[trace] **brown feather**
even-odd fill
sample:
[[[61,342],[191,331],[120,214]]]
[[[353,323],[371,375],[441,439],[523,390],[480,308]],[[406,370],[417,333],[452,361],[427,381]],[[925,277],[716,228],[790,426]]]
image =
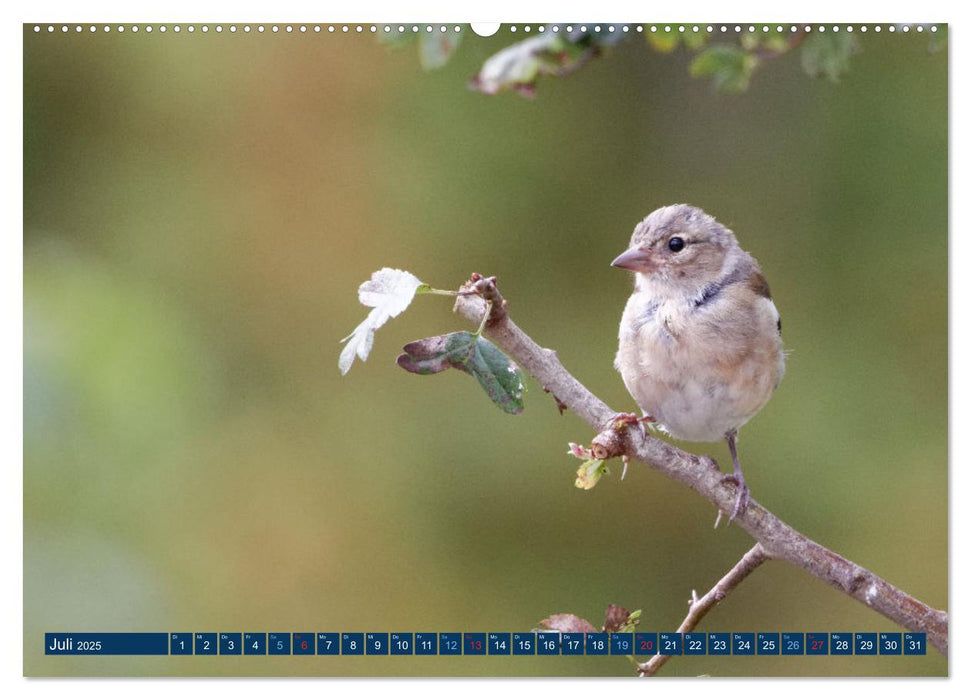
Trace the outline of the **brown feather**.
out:
[[[754,269],[749,279],[749,288],[756,294],[771,300],[771,295],[769,285],[765,278],[760,271]]]

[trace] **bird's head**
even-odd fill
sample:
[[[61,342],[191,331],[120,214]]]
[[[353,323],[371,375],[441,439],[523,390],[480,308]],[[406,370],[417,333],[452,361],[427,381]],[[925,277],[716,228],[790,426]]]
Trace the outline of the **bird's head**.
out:
[[[651,283],[688,290],[701,287],[718,278],[723,271],[726,261],[739,248],[733,233],[699,208],[684,204],[677,204],[656,209],[635,227],[629,248],[612,262],[613,266],[634,271],[649,278]]]

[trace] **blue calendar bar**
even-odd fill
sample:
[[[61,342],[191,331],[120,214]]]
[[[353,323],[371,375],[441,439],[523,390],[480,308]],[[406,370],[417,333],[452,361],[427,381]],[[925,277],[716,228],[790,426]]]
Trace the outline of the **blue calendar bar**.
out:
[[[511,633],[504,632],[502,633],[488,633],[488,651],[489,655],[510,655],[512,650]]]
[[[670,655],[682,655],[682,634],[678,632],[661,632],[659,635],[659,650],[661,654]]]
[[[879,633],[879,651],[880,655],[900,655],[902,652],[902,634],[894,632],[888,632],[884,633]]]
[[[341,655],[363,655],[365,647],[363,633],[343,633],[341,636]]]
[[[636,632],[634,635],[634,655],[653,655],[657,653],[658,647],[658,632]]]
[[[829,634],[821,632],[811,632],[806,634],[806,655],[829,655]]]
[[[903,634],[903,650],[905,655],[926,655],[926,633],[919,633],[907,632]]]
[[[389,641],[389,633],[382,633],[372,632],[366,634],[366,649],[368,655],[388,655],[390,646]]]
[[[437,633],[419,632],[415,634],[415,655],[438,655],[439,642]]]
[[[267,633],[252,633],[245,633],[243,637],[243,653],[246,655],[267,655]]]
[[[194,640],[195,655],[217,655],[218,651],[218,639],[216,633],[195,633]]]
[[[633,637],[633,633],[610,633],[610,651],[611,655],[632,655],[634,646]]]
[[[832,655],[853,655],[853,642],[852,635],[848,632],[837,633],[835,632],[830,634],[830,651]]]
[[[414,652],[414,633],[391,633],[390,638],[390,645],[391,655],[412,655]]]
[[[877,633],[856,633],[854,636],[854,653],[857,655],[876,655],[878,647]]]
[[[782,632],[781,651],[782,655],[805,655],[805,640],[806,634],[801,632]]]
[[[45,633],[45,655],[169,655],[169,633]]]
[[[314,638],[314,634],[310,632],[298,633],[292,633],[292,646],[294,655],[312,655],[316,653]],[[320,653],[328,653],[337,654],[337,647],[335,646],[333,651],[325,652]],[[337,645],[337,634],[334,632],[334,644]]]
[[[174,655],[193,655],[193,639],[191,633],[170,633],[170,653]]]
[[[512,638],[513,655],[536,655],[536,633],[528,632],[530,633],[513,633]]]
[[[539,655],[560,655],[561,641],[561,636],[559,632],[537,632],[537,649]]]
[[[609,644],[608,633],[604,632],[598,633],[591,633],[589,631],[586,635],[586,651],[587,655],[607,655],[609,650]]]
[[[219,656],[228,655],[233,656],[242,654],[242,633],[220,633],[219,638]]]
[[[780,633],[760,632],[757,635],[757,655],[779,655],[781,650]]]
[[[290,633],[268,633],[268,651],[270,655],[291,655],[291,637]]]
[[[326,632],[322,633],[318,632],[316,635],[316,653],[319,655],[339,655],[341,652],[341,635],[336,632]],[[294,645],[295,653],[305,654],[310,655],[314,654],[314,635],[311,633],[294,633]]]
[[[439,653],[442,655],[462,655],[462,633],[451,633],[445,632],[439,634]]]
[[[737,632],[732,634],[732,654],[735,656],[747,656],[755,654],[756,640],[754,633],[739,633]]]
[[[396,655],[419,656],[652,656],[656,654],[714,656],[895,656],[927,654],[927,634],[911,632],[757,632],[639,632],[633,633],[532,631],[528,632],[394,632],[292,632],[45,633],[45,655],[300,656],[383,656]]]
[[[708,634],[708,654],[713,655],[731,655],[731,637],[730,633],[724,632],[713,632]]]
[[[700,632],[686,632],[683,637],[683,651],[684,655],[705,655],[707,652],[707,634]]]
[[[583,655],[585,652],[584,637],[584,633],[580,632],[563,632],[561,638],[561,651],[562,655]]]
[[[485,655],[487,650],[486,633],[463,633],[463,647],[465,655]]]

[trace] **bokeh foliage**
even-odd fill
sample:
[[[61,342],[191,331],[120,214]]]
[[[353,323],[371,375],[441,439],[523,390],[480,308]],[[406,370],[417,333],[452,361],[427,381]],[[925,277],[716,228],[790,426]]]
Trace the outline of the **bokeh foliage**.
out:
[[[634,407],[611,363],[630,278],[609,266],[642,216],[664,204],[690,201],[731,227],[764,268],[784,320],[789,372],[769,406],[742,431],[740,450],[753,495],[792,525],[934,606],[947,608],[947,57],[916,34],[868,34],[838,83],[809,79],[792,55],[764,62],[744,94],[723,96],[690,75],[694,51],[658,52],[645,41],[629,42],[563,80],[546,80],[532,101],[466,89],[487,59],[522,36],[466,37],[446,66],[425,72],[413,52],[396,50],[368,35],[36,34],[24,30],[24,471],[25,671],[29,674],[630,675],[625,659],[434,658],[47,659],[40,652],[42,632],[59,630],[176,631],[520,631],[559,611],[597,620],[609,602],[642,611],[641,629],[672,629],[681,621],[691,589],[708,589],[751,545],[738,528],[712,530],[715,512],[693,493],[635,464],[621,483],[616,468],[590,492],[574,488],[576,461],[564,453],[568,441],[587,443],[591,432],[527,379],[526,411],[515,418],[495,409],[474,383],[456,373],[420,378],[399,370],[394,359],[408,341],[463,327],[446,298],[422,297],[379,333],[370,359],[342,379],[336,367],[340,339],[361,319],[356,286],[383,265],[408,269],[436,288],[455,288],[474,271],[496,275],[516,321],[617,411]],[[703,630],[890,631],[889,622],[784,563],[769,562],[706,619]],[[947,662],[934,652],[915,658],[681,658],[665,666],[664,675],[941,675]],[[687,444],[724,462],[726,447]]]

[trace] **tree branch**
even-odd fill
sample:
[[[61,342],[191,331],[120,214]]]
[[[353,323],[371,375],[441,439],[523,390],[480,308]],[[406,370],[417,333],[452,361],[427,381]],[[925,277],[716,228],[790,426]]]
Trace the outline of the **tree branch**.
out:
[[[733,590],[751,573],[769,558],[760,544],[756,543],[728,573],[709,591],[700,600],[693,591],[689,606],[689,612],[677,631],[683,633],[692,631],[707,613]],[[654,676],[671,656],[658,653],[646,662],[638,665],[638,675],[643,676]]]
[[[474,275],[462,289],[477,294],[457,297],[454,310],[477,324],[483,319],[487,300],[493,303],[483,333],[534,377],[563,404],[600,433],[591,444],[597,458],[629,456],[690,487],[725,513],[730,513],[735,501],[735,486],[730,475],[723,473],[712,458],[685,452],[640,430],[614,429],[612,419],[617,414],[571,375],[560,362],[555,351],[542,348],[518,327],[508,315],[506,302],[497,289],[495,279]],[[948,613],[930,607],[867,570],[804,536],[752,499],[747,509],[734,521],[758,542],[767,556],[788,561],[910,631],[925,632],[929,643],[946,655],[948,647]]]

